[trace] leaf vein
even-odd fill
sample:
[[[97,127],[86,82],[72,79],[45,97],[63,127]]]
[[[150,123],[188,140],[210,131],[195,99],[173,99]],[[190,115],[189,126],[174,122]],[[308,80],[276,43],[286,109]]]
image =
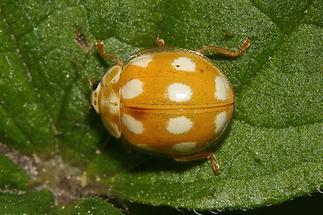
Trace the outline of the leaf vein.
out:
[[[0,15],[2,14],[4,18],[4,23],[6,26],[7,30],[11,37],[12,41],[13,44],[17,51],[16,50],[16,54],[18,58],[21,62],[25,71],[25,73],[28,78],[29,82],[31,86],[34,90],[33,92],[36,94],[35,97],[40,100],[41,100],[42,97],[41,96],[35,89],[37,89],[33,80],[31,72],[26,62],[26,60],[23,55],[19,50],[19,46],[17,40],[16,35],[15,35],[13,30],[7,22],[5,17],[6,17],[4,13],[2,13],[2,9],[0,7]],[[47,110],[43,108],[44,111],[47,112],[48,120],[51,122],[52,126],[51,128],[55,133],[57,130],[54,126],[52,117]],[[38,103],[38,105],[44,104],[42,103]]]
[[[251,78],[247,79],[248,80],[241,84],[235,90],[235,91],[237,95],[241,93],[244,89],[242,86],[248,86],[254,80],[257,75],[261,73],[261,72],[267,64],[271,58],[271,57],[275,55],[282,45],[286,43],[293,32],[301,23],[305,16],[305,12],[304,14],[300,20],[291,28],[294,29],[290,31],[288,35],[287,33],[287,37],[284,37],[280,38],[280,41],[278,41],[276,46],[275,47],[272,51],[267,53],[263,55],[260,55],[258,59],[255,60],[259,62],[259,66],[252,71],[255,71],[251,74],[250,75]],[[254,4],[252,0],[251,1],[251,2],[254,6],[254,7],[258,9]],[[306,9],[305,10],[311,6],[311,4],[308,4]],[[262,11],[267,17],[268,15]],[[266,59],[262,61],[260,60],[259,59]],[[273,23],[276,25],[274,21]],[[311,3],[313,2],[312,0]]]

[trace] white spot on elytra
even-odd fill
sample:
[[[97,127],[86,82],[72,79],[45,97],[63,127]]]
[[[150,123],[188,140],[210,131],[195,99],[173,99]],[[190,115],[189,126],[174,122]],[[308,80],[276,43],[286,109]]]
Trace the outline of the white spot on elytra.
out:
[[[167,129],[169,133],[176,134],[182,134],[187,132],[190,131],[193,125],[192,121],[186,117],[185,116],[182,116],[178,117],[169,119]]]
[[[183,102],[188,101],[191,99],[192,95],[192,90],[190,86],[184,84],[178,83],[174,83],[170,85],[169,85],[167,89],[168,93],[168,96],[170,100],[177,102]]]
[[[126,126],[128,130],[135,134],[139,134],[143,133],[144,129],[142,122],[127,114],[123,114],[122,117],[122,124]]]
[[[145,67],[149,66],[148,65],[152,60],[152,55],[148,54],[144,54],[146,55],[142,55],[136,58],[132,61],[131,62],[132,65],[134,65],[145,68]]]
[[[172,62],[172,64],[171,65],[177,70],[188,72],[195,72],[196,65],[195,64],[190,58],[186,57],[180,57],[176,59]]]
[[[215,120],[215,133],[218,134],[225,126],[227,122],[227,115],[226,111],[224,111],[219,113],[218,113]]]
[[[133,79],[129,81],[122,87],[121,92],[123,98],[126,99],[130,99],[134,98],[139,95],[143,92],[143,82],[138,79]]]
[[[179,143],[172,146],[172,150],[177,151],[175,152],[186,153],[192,151],[196,146],[197,143],[195,142],[181,142],[183,143]]]
[[[227,88],[228,88],[225,78],[221,76],[217,76],[215,79],[215,98],[220,100],[224,100],[227,99]]]

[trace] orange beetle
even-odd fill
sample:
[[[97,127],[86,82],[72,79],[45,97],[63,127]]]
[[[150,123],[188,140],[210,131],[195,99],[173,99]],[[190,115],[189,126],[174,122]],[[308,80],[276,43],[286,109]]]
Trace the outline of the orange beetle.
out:
[[[107,130],[116,138],[123,137],[132,146],[142,151],[154,154],[170,157],[178,161],[189,161],[207,158],[211,161],[213,172],[218,173],[219,167],[213,154],[205,149],[216,141],[224,132],[232,118],[234,107],[234,94],[230,83],[226,76],[208,59],[202,54],[219,54],[231,57],[239,57],[249,46],[251,41],[247,38],[238,51],[232,52],[226,49],[209,46],[204,47],[198,51],[174,48],[164,48],[164,40],[157,38],[158,48],[145,50],[129,58],[126,63],[122,63],[114,54],[104,52],[104,42],[97,42],[97,47],[101,56],[107,59],[115,59],[117,63],[105,73],[101,81],[92,92],[92,105],[100,116]]]

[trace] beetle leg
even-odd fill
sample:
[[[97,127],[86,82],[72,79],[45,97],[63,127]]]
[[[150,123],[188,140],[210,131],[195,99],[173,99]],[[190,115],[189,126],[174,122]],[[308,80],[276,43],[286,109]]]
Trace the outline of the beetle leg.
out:
[[[173,157],[174,160],[181,162],[186,162],[199,160],[207,158],[211,163],[211,166],[213,171],[215,175],[219,175],[220,171],[220,167],[218,163],[217,162],[216,158],[214,154],[210,152],[201,152],[196,154],[185,156],[183,156]]]
[[[165,42],[162,38],[158,37],[160,36],[158,35],[155,41],[157,46],[157,47],[161,47],[165,46]]]
[[[100,40],[95,43],[95,44],[101,57],[106,60],[110,60],[114,61],[117,65],[122,66],[123,63],[121,59],[115,54],[110,52],[106,52],[105,50],[104,43],[102,40]]]
[[[210,45],[209,46],[205,46],[198,50],[196,51],[198,52],[205,55],[222,55],[226,57],[232,58],[236,58],[240,56],[242,54],[249,48],[250,44],[251,43],[250,38],[247,37],[243,42],[240,48],[236,51],[232,51],[225,48],[222,48]]]

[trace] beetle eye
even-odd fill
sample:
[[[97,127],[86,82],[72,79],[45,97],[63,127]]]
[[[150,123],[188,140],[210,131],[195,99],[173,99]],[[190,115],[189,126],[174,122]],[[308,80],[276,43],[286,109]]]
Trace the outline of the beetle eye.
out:
[[[92,81],[92,85],[91,88],[92,86],[92,91],[95,91],[100,82],[101,81],[95,80],[97,81]]]

